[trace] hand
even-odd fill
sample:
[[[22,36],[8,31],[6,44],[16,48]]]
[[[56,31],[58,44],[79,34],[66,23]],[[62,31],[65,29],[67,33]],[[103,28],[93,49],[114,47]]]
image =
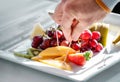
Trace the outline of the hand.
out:
[[[79,37],[80,33],[90,25],[93,23],[94,23],[104,18],[105,17],[107,13],[99,7],[95,1],[96,0],[62,0],[61,3],[59,3],[55,10],[55,12],[52,17],[55,21],[56,22],[62,26],[62,29],[65,36],[68,41],[72,41],[72,40],[76,41]],[[75,26],[71,28],[74,19],[76,19],[78,21],[80,22]]]

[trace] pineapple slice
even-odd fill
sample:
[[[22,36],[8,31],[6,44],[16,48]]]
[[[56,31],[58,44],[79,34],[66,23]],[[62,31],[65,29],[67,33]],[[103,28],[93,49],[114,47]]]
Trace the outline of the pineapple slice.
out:
[[[35,24],[30,37],[31,39],[35,36],[42,35],[46,35],[44,30],[42,26],[41,27],[40,23],[36,23],[38,24]]]

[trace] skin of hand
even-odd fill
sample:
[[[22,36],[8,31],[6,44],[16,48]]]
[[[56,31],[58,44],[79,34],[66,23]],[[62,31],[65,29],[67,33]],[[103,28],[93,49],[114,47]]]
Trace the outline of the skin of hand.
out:
[[[80,34],[83,30],[89,28],[87,27],[93,23],[97,22],[104,18],[107,14],[107,12],[106,12],[98,6],[98,5],[95,0],[61,0],[61,1],[58,5],[55,10],[55,12],[52,17],[55,21],[57,23],[61,25],[62,26],[62,30],[65,36],[65,37],[69,42],[73,40],[74,41],[75,41],[79,38]],[[72,29],[71,26],[73,24],[73,20],[75,19],[80,22],[75,26]]]

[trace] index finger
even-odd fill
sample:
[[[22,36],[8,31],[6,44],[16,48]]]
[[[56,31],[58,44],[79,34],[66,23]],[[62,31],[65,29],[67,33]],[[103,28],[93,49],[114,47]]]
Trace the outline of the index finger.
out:
[[[71,17],[71,16],[67,14],[63,14],[61,23],[62,27],[62,30],[67,41],[68,40],[70,43],[72,40],[72,36],[71,38],[72,30],[71,26],[73,21],[73,17]]]

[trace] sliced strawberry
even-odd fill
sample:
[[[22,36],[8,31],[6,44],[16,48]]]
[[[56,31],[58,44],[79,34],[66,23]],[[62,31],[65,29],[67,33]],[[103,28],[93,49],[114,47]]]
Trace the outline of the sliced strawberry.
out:
[[[69,54],[68,56],[68,60],[73,63],[78,64],[76,65],[82,66],[86,63],[86,59],[83,54],[84,53],[78,53],[74,54]]]

